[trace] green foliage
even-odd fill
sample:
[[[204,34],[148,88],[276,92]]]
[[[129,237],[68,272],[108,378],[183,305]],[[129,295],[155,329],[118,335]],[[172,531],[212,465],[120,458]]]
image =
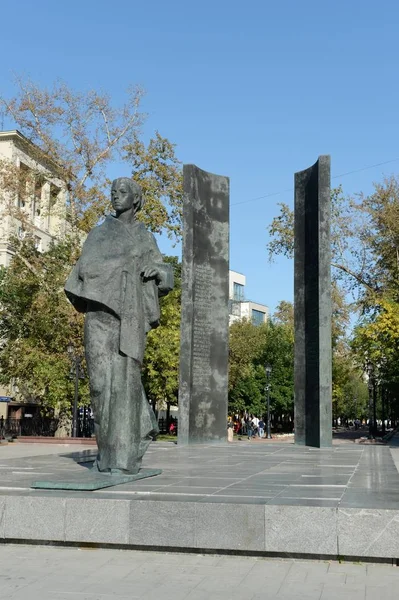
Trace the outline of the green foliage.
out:
[[[278,304],[273,318],[276,323],[284,324],[285,325],[290,326],[293,331],[294,327],[294,306],[292,302],[282,300]]]
[[[270,377],[270,393],[272,409],[278,414],[282,414],[293,413],[294,383],[294,336],[293,327],[289,324],[285,325],[270,321],[268,325],[266,340],[263,357],[263,364],[267,363],[273,368]]]
[[[157,233],[167,232],[168,237],[177,239],[181,238],[181,219],[183,187],[181,166],[175,155],[175,145],[156,132],[155,137],[150,140],[148,146],[136,137],[133,144],[125,147],[126,159],[132,166],[132,178],[139,183],[142,188],[145,201],[143,210],[139,213],[139,217],[150,230]]]
[[[231,390],[229,396],[229,412],[241,414],[245,412],[256,415],[262,415],[265,411],[265,382],[264,369],[259,365],[252,364],[249,369],[247,376],[238,379],[235,386]]]
[[[350,419],[367,417],[368,388],[363,376],[362,370],[358,368],[355,362],[353,353],[346,343],[340,342],[333,353],[332,372],[333,387],[332,391],[333,409],[333,415],[342,419]]]
[[[255,326],[248,320],[243,319],[232,324],[229,333],[229,389],[230,393],[237,386],[239,382],[253,377],[253,365],[259,362],[263,351],[266,325]]]
[[[166,402],[176,406],[178,398],[179,376],[180,338],[181,272],[181,265],[176,257],[164,257],[165,262],[172,264],[175,278],[175,289],[159,301],[161,313],[160,326],[148,333],[143,369],[143,381],[149,400],[157,402],[159,408],[163,407]]]
[[[248,412],[252,414],[263,415],[266,410],[266,384],[265,365],[269,364],[272,368],[270,379],[270,397],[272,410],[278,414],[291,414],[293,410],[293,325],[270,321],[264,325],[256,326],[246,319],[233,324],[230,328],[229,377],[229,412]]]
[[[399,304],[393,299],[382,299],[373,312],[366,315],[355,329],[351,345],[358,366],[369,373],[381,385],[390,392],[393,398],[398,398],[399,375],[397,367],[399,360]]]
[[[63,291],[63,286],[76,254],[76,248],[72,239],[67,239],[41,254],[37,251],[32,240],[28,239],[17,243],[16,254],[9,268],[0,272],[0,335],[3,341],[0,353],[0,381],[5,385],[14,380],[22,397],[27,400],[40,402],[44,413],[54,409],[62,414],[70,411],[73,392],[73,383],[69,378],[71,365],[67,352],[67,344],[71,341],[79,352],[83,355],[82,340],[83,319],[70,305]],[[80,384],[81,402],[88,403],[88,386],[86,381]]]

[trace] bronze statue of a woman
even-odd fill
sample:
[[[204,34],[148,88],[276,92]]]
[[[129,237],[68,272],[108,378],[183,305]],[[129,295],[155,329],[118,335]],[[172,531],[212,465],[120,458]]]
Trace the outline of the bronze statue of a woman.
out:
[[[158,297],[167,294],[173,287],[173,273],[170,265],[164,263],[153,235],[135,218],[143,203],[142,191],[139,185],[129,178],[119,178],[112,182],[111,199],[116,216],[108,216],[103,223],[91,230],[83,246],[81,255],[66,283],[65,290],[67,296],[77,310],[85,313],[85,352],[90,384],[91,402],[94,416],[98,453],[95,468],[102,472],[129,474],[137,474],[144,454],[151,440],[151,436],[158,430],[154,414],[146,398],[141,379],[141,369],[147,332],[159,324],[160,315]]]

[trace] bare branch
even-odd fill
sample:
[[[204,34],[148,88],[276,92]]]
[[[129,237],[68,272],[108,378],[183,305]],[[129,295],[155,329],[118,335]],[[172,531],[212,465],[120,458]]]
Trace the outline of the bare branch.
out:
[[[335,268],[342,271],[347,274],[354,278],[357,282],[364,286],[370,291],[374,293],[378,292],[380,288],[376,287],[375,288],[366,281],[360,274],[353,271],[349,268],[342,264],[331,262],[331,267]]]
[[[111,143],[111,138],[108,123],[108,121],[104,110],[102,108],[101,113],[103,117],[106,129],[108,141],[110,145]]]

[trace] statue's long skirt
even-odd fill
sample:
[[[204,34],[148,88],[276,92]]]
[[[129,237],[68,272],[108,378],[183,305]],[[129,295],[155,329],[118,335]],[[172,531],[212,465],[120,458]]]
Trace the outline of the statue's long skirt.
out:
[[[98,447],[97,470],[102,471],[121,470],[125,472],[135,474],[140,468],[143,456],[151,440],[151,435],[158,431],[154,413],[146,398],[141,379],[141,368],[137,361],[121,353],[119,349],[120,335],[120,320],[110,311],[99,305],[92,304],[86,314],[85,323],[85,351],[89,377],[92,408],[94,413],[95,433]]]

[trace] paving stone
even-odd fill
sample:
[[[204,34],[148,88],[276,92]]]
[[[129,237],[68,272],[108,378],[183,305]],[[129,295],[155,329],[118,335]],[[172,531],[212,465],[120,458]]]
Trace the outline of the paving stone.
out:
[[[399,583],[399,569],[391,566],[317,561],[220,556],[111,550],[83,550],[68,548],[0,545],[0,564],[8,565],[7,572],[11,577],[9,584],[4,582],[4,577],[0,577],[0,597],[12,600],[78,600],[96,600],[150,598],[204,600],[314,600],[320,597],[325,600],[349,599],[360,600],[396,600]],[[308,574],[305,581],[289,579],[302,570]],[[359,575],[364,579],[360,582],[347,583],[348,578]],[[21,568],[34,566],[27,576],[21,576]],[[189,573],[192,568],[196,569],[196,573]],[[13,570],[17,556],[19,561]]]

